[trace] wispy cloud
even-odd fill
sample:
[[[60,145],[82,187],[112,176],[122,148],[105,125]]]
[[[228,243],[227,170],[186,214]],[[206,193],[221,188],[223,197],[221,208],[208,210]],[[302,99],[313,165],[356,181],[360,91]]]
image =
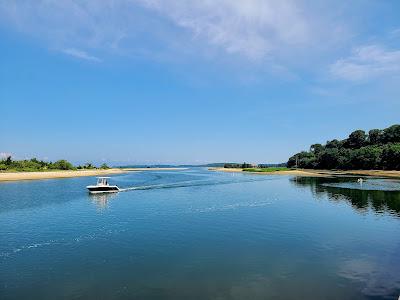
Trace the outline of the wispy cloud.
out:
[[[86,52],[82,50],[80,50],[73,48],[67,48],[69,49],[65,49],[61,50],[63,53],[74,57],[77,58],[90,61],[97,62],[101,62],[102,60],[97,57],[90,55]]]
[[[397,74],[400,74],[400,50],[389,50],[382,46],[378,45],[366,45],[354,49],[350,57],[340,59],[330,66],[330,70],[333,75],[338,78],[351,81],[363,81],[381,76]]]
[[[327,1],[322,5],[313,2],[290,0],[250,0],[242,1],[220,0],[128,0],[78,1],[60,0],[56,1],[42,0],[26,1],[0,1],[0,26],[4,23],[36,38],[52,49],[58,49],[65,54],[81,59],[93,62],[99,62],[103,60],[91,53],[101,53],[103,58],[110,54],[169,61],[184,60],[192,62],[198,57],[215,59],[218,63],[227,61],[240,64],[240,71],[245,65],[253,74],[260,70],[274,74],[284,72],[297,79],[305,72],[312,73],[317,72],[325,76],[327,68],[334,77],[350,81],[360,81],[379,76],[399,72],[400,50],[392,50],[377,44],[361,46],[353,50],[350,56],[337,59],[336,52],[347,48],[346,43],[352,34],[346,23],[345,17],[354,5],[338,4],[334,1]],[[398,29],[391,31],[391,36],[397,36]]]
[[[139,1],[146,7],[157,12],[166,17],[179,27],[189,31],[195,39],[201,39],[210,45],[220,47],[227,53],[239,54],[252,59],[259,59],[264,57],[279,48],[282,44],[294,46],[308,42],[312,34],[312,28],[298,3],[290,0],[273,1],[267,0],[227,1],[229,0],[213,1],[143,0]]]
[[[64,49],[80,49],[81,53],[73,50],[71,54],[83,58],[92,57],[85,52],[90,53],[93,48],[136,55],[154,53],[156,57],[168,52],[176,57],[189,53],[207,54],[213,49],[218,53],[238,56],[252,61],[271,60],[283,53],[297,56],[299,48],[307,49],[323,44],[316,41],[326,38],[327,34],[333,40],[338,27],[320,16],[325,15],[302,1],[288,0],[253,0],[239,1],[221,0],[217,1],[203,0],[189,1],[167,0],[135,0],[73,1],[65,0],[51,1],[40,0],[36,1],[8,1],[0,2],[0,23],[7,23],[50,44],[51,48]],[[340,36],[344,35],[342,30]]]

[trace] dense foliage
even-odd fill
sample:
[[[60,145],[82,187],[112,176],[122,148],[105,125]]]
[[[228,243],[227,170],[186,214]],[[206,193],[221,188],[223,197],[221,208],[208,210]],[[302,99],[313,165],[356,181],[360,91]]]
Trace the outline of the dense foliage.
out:
[[[255,165],[244,162],[245,163],[224,163],[223,166],[225,168],[238,168],[245,169],[254,168],[258,169],[277,168],[284,168],[286,167],[286,163],[272,164],[261,164]]]
[[[13,160],[10,155],[6,159],[0,160],[0,171],[36,171],[59,170],[66,170],[89,169],[95,169],[97,168],[90,163],[88,163],[82,166],[75,166],[69,162],[65,160],[59,160],[55,162],[47,162],[42,160],[38,160],[35,158],[28,160]],[[107,169],[109,168],[105,163],[99,168],[103,169]]]
[[[262,163],[264,164],[258,164],[258,168],[285,168],[287,165],[287,163],[277,163],[273,164],[269,163],[268,164]]]
[[[357,130],[351,133],[347,139],[343,140],[336,140],[328,141],[325,145],[317,144],[310,145],[310,151],[304,151],[296,154],[289,158],[287,165],[289,167],[309,168],[320,169],[375,169],[400,170],[400,125],[394,125],[383,130],[377,129],[372,129],[367,134],[362,130]]]
[[[241,164],[239,163],[226,163],[224,164],[224,168],[252,168],[253,166],[253,165],[245,162]]]

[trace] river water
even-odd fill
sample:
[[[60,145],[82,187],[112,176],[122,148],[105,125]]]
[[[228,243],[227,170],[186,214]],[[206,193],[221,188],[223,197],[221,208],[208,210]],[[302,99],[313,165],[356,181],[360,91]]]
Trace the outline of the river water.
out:
[[[0,299],[397,299],[400,293],[400,181],[368,178],[361,186],[355,178],[307,178],[211,172],[199,167],[182,171],[155,171],[137,172],[113,176],[110,181],[123,188],[142,187],[147,188],[110,195],[90,196],[84,186],[95,183],[95,178],[88,177],[0,183]]]

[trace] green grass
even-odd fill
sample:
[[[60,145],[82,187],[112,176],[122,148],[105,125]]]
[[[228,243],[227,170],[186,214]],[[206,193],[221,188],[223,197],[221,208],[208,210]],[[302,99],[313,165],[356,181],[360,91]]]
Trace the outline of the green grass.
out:
[[[243,169],[243,171],[252,172],[268,172],[285,171],[292,170],[292,169],[284,167],[271,167],[267,168],[247,168]]]

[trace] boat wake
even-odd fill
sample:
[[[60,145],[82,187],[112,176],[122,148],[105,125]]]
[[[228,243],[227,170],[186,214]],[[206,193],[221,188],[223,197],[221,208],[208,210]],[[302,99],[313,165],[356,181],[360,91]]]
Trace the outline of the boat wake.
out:
[[[274,178],[264,178],[263,179],[259,179],[237,180],[227,180],[223,181],[209,180],[196,180],[184,181],[172,183],[149,185],[136,186],[124,188],[119,188],[119,192],[124,192],[136,190],[149,190],[156,189],[179,188],[185,187],[202,186],[207,186],[216,185],[231,184],[244,183],[271,180]]]

